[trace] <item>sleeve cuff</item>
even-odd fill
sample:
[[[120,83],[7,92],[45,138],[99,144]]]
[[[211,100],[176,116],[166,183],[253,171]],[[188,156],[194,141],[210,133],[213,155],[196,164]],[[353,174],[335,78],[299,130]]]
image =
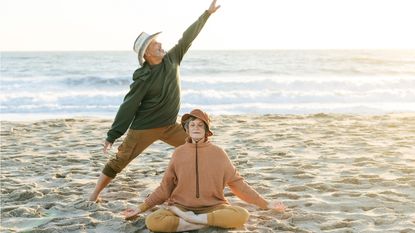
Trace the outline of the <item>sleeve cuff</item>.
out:
[[[138,209],[141,211],[139,212],[144,212],[148,210],[149,208],[149,206],[144,202],[138,206]]]
[[[111,136],[109,134],[106,139],[106,141],[110,142],[111,143],[115,143],[113,142],[117,139]]]
[[[146,204],[147,208],[148,209],[149,209],[155,206],[155,205],[151,199],[147,198],[144,202]]]

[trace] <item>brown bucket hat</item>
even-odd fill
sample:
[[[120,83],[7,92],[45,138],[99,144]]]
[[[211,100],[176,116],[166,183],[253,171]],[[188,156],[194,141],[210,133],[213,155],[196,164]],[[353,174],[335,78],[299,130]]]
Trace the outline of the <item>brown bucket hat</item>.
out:
[[[207,126],[207,136],[212,136],[213,134],[213,133],[210,129],[210,119],[207,113],[199,109],[194,109],[189,113],[187,113],[182,116],[181,121],[182,126],[184,129],[185,122],[192,116],[198,118],[204,122]]]

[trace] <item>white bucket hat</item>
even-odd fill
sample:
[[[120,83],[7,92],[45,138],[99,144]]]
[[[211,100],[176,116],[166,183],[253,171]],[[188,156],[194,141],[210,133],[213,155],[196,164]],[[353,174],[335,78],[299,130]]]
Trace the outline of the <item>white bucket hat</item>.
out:
[[[144,62],[144,58],[143,57],[146,50],[151,41],[158,36],[161,32],[158,32],[152,35],[150,35],[144,32],[142,32],[137,38],[134,43],[134,45],[133,49],[138,55],[138,59],[141,66],[142,66]]]

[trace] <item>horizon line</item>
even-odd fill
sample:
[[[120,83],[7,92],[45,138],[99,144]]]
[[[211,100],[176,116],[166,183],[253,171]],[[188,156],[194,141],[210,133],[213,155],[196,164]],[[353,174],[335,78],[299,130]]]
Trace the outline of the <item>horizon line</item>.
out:
[[[393,50],[398,51],[410,51],[415,50],[415,48],[271,48],[269,49],[195,49],[189,50],[189,52],[194,51],[199,51],[206,52],[213,51],[211,52],[220,51],[289,51],[287,50],[293,51],[297,50],[298,51],[325,51],[329,50],[336,51],[354,51],[358,50],[373,51],[389,51]],[[131,50],[0,50],[0,53],[17,52],[15,53],[22,52],[131,52],[135,52]]]

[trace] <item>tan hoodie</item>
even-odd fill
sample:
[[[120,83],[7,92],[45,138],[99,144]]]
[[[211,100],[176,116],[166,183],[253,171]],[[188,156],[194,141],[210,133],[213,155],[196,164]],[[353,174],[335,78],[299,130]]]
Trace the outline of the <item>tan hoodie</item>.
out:
[[[200,142],[197,144],[190,143],[190,137],[186,143],[175,150],[160,185],[145,201],[145,209],[164,203],[166,200],[170,204],[177,204],[191,209],[196,208],[210,207],[229,202],[225,199],[223,190],[227,184],[234,194],[246,202],[257,205],[261,208],[267,208],[267,201],[247,184],[242,177],[238,173],[224,150],[208,141]]]

